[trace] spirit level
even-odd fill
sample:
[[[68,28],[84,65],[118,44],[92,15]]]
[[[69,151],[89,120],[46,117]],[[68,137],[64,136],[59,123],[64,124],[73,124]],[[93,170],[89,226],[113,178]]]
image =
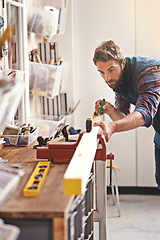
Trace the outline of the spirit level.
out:
[[[47,175],[50,168],[50,163],[49,161],[47,162],[38,162],[38,163],[29,179],[23,190],[23,196],[26,197],[34,197],[39,196],[40,191],[42,187]]]

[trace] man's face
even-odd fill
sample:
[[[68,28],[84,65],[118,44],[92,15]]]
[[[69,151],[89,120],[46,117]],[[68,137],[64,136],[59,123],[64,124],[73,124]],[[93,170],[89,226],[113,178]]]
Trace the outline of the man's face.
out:
[[[121,64],[121,66],[117,61],[113,60],[110,60],[106,62],[99,61],[97,62],[96,63],[97,68],[100,73],[102,77],[108,85],[110,88],[115,89],[116,85],[122,74],[122,72],[125,66],[125,60],[124,58]]]

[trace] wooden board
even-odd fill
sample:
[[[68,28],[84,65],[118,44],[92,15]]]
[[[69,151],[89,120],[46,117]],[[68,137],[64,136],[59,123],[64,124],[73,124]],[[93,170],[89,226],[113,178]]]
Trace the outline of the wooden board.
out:
[[[84,133],[76,150],[73,156],[65,173],[64,178],[64,193],[67,195],[83,195],[85,191],[86,186],[91,170],[95,155],[97,148],[98,139],[97,141],[97,135],[99,131],[99,127],[93,127],[92,131],[88,133]]]

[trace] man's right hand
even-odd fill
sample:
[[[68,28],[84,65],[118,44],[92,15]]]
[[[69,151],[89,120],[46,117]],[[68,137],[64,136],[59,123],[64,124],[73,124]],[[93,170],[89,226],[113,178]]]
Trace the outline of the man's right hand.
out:
[[[114,108],[109,102],[105,101],[103,107],[102,106],[102,110],[101,114],[105,114],[103,113],[108,114],[110,113],[108,112],[112,111],[110,110]],[[99,100],[95,102],[95,110],[94,115],[98,115],[99,110],[101,106],[102,100]]]

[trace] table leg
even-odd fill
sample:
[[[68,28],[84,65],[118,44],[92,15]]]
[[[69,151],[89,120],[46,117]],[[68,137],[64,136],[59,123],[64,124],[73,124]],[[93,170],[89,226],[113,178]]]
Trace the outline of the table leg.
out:
[[[106,198],[107,194],[106,189],[106,161],[95,160],[95,192],[96,204],[94,214],[94,222],[99,222],[99,239],[102,240],[106,240],[108,239],[107,234],[107,230],[106,211]]]
[[[53,221],[53,240],[67,240],[67,220],[64,218],[54,218]]]

